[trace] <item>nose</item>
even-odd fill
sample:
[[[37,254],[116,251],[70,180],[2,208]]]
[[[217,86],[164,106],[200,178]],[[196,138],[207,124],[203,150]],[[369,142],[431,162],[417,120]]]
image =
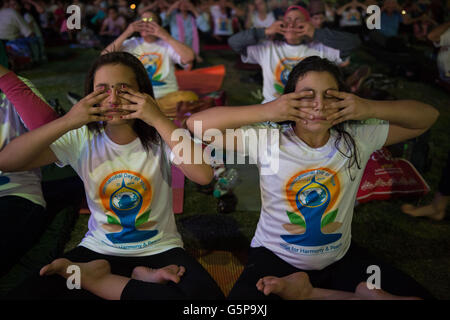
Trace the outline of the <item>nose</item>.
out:
[[[322,112],[324,109],[324,101],[323,97],[319,96],[315,99],[316,106],[314,107],[314,111],[317,112]]]
[[[109,93],[109,103],[113,105],[115,105],[119,104],[120,100],[119,93],[119,88],[114,88],[116,87],[112,88],[111,87],[108,91]]]

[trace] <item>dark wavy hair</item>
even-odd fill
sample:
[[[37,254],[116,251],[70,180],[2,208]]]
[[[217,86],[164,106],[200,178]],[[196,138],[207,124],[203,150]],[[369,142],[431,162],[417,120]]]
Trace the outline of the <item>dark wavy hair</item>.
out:
[[[350,92],[344,81],[343,77],[339,69],[335,64],[324,58],[321,58],[317,56],[311,56],[304,59],[296,65],[290,73],[284,90],[284,94],[290,93],[295,91],[298,80],[303,77],[309,72],[313,71],[320,72],[327,72],[333,76],[338,85],[338,90],[344,92]],[[335,147],[340,153],[350,160],[348,163],[348,168],[351,180],[353,181],[354,179],[351,174],[350,169],[356,164],[357,168],[361,169],[360,161],[356,144],[352,136],[344,129],[345,121],[332,127],[337,133],[337,137],[335,141]],[[342,142],[343,140],[347,150],[343,151],[340,147],[341,140]],[[286,121],[281,124],[290,124],[295,126],[295,122],[291,121]]]
[[[85,96],[94,91],[94,79],[96,71],[101,67],[107,65],[115,65],[119,64],[128,67],[134,71],[140,92],[148,94],[154,98],[153,88],[147,73],[141,61],[131,54],[126,52],[110,52],[99,57],[93,64],[88,72],[85,82]],[[156,129],[140,119],[135,119],[133,125],[133,129],[138,136],[142,144],[147,152],[153,144],[159,144],[161,140],[159,135]],[[92,122],[87,125],[90,131],[99,132],[104,125],[103,123],[96,122]]]

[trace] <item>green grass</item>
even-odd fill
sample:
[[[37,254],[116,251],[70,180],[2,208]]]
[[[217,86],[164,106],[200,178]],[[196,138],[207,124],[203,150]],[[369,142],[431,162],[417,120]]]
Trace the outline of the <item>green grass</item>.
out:
[[[436,222],[425,219],[415,219],[401,213],[400,207],[405,200],[367,202],[356,207],[353,221],[352,232],[353,238],[358,244],[412,276],[439,299],[450,299],[450,215],[443,222]],[[194,184],[187,182],[185,193],[184,213],[175,217],[186,247],[214,247],[222,249],[234,249],[247,246],[253,236],[260,212],[236,212],[226,215],[217,214],[215,198],[197,192]],[[398,77],[398,86],[390,91],[399,99],[415,99],[434,105],[440,112],[440,117],[431,130],[433,162],[432,169],[423,176],[433,191],[421,199],[411,199],[411,203],[429,203],[437,187],[450,145],[449,129],[450,125],[450,99],[448,94],[430,83],[412,82]],[[71,58],[57,61],[20,73],[32,81],[47,99],[58,98],[64,109],[68,110],[70,106],[65,97],[67,90],[82,94],[84,77],[88,68],[99,52],[94,50],[77,50],[70,50],[77,55]],[[260,88],[255,84],[241,81],[241,77],[255,73],[248,71],[237,71],[234,67],[237,58],[232,52],[223,51],[219,53],[204,52],[204,65],[225,64],[227,72],[223,86],[227,93],[229,105],[253,104],[257,102],[249,93]],[[77,245],[87,230],[87,220],[90,216],[80,216],[65,249],[69,249]],[[388,72],[387,67],[365,52],[361,51],[355,55],[353,62],[370,64],[375,72]],[[203,234],[209,235],[209,241],[205,241],[205,237],[199,237],[199,230],[195,228],[195,222],[204,226]],[[60,49],[52,47],[51,52],[58,53]]]

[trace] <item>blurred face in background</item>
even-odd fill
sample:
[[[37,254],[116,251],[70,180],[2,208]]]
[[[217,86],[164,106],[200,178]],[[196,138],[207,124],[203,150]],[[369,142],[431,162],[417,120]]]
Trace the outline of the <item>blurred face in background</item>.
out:
[[[267,10],[267,6],[265,0],[255,0],[254,3],[255,7],[258,12],[266,12]]]
[[[313,14],[310,21],[315,28],[318,29],[322,28],[322,26],[325,21],[325,14],[323,13]]]
[[[284,19],[284,26],[286,29],[284,36],[287,43],[292,44],[300,44],[305,37],[306,36],[299,36],[298,29],[302,23],[306,21],[306,19],[302,13],[298,10],[292,9],[285,14]]]

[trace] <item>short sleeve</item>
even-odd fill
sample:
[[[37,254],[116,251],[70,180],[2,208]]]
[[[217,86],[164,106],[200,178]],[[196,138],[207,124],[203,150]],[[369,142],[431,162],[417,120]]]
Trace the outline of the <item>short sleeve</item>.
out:
[[[244,63],[262,64],[260,63],[264,60],[264,54],[265,50],[263,49],[267,46],[264,44],[259,44],[255,45],[249,46],[248,45],[246,55],[241,55],[241,58]]]
[[[56,163],[59,167],[63,167],[67,165],[71,165],[74,170],[78,172],[79,162],[80,157],[83,146],[88,141],[89,131],[87,126],[84,126],[78,129],[69,131],[54,142],[49,146],[54,153],[58,160]]]
[[[259,156],[259,152],[262,151],[260,147],[271,145],[272,143],[279,142],[279,140],[275,141],[273,139],[278,137],[278,135],[273,135],[273,131],[279,132],[279,128],[275,128],[267,122],[263,122],[261,123],[257,123],[236,129],[234,133],[237,138],[236,152],[242,155],[248,156],[255,161],[256,161]]]
[[[389,131],[389,122],[385,121],[379,121],[378,123],[374,121],[369,123],[365,122],[359,122],[353,125],[352,124],[354,137],[353,138],[358,141],[361,146],[370,154],[373,152],[382,148],[386,142]]]
[[[134,36],[133,38],[128,39],[123,42],[121,50],[131,53],[133,53],[134,49],[138,46],[137,40]]]
[[[178,64],[183,65],[181,61],[181,58],[179,54],[168,44],[166,44],[167,46],[169,56],[172,61],[176,64]]]

